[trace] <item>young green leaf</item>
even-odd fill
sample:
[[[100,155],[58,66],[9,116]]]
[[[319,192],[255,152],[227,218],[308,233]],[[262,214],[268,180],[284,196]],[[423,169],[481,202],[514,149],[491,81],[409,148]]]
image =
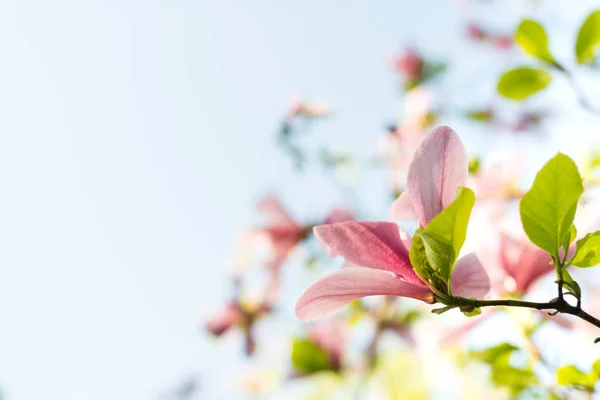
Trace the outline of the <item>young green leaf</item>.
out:
[[[579,300],[581,299],[581,289],[579,285],[576,281],[574,281],[567,269],[563,269],[561,272],[561,276],[563,281],[563,287],[567,289],[569,293],[570,293],[574,296]]]
[[[585,20],[581,26],[578,33],[575,48],[576,57],[579,64],[587,64],[592,62],[595,57],[595,49],[600,43],[600,9],[591,13]]]
[[[600,231],[587,234],[584,238],[577,241],[577,250],[576,254],[570,263],[578,267],[583,268],[591,267],[600,264]]]
[[[291,357],[292,365],[297,372],[304,373],[312,373],[330,369],[330,364],[329,359],[326,353],[322,348],[310,341],[305,339],[297,339],[293,341]]]
[[[506,98],[517,101],[521,101],[542,90],[548,86],[552,78],[551,74],[543,70],[530,67],[520,67],[505,72],[500,76],[497,86],[497,90],[499,94]]]
[[[461,187],[455,200],[429,223],[425,229],[415,234],[410,254],[410,258],[417,272],[421,269],[428,266],[437,277],[441,278],[445,283],[449,283],[453,268],[464,242],[471,212],[475,199],[473,191],[468,188]],[[427,266],[423,265],[425,260],[427,262]]]
[[[532,187],[523,197],[520,203],[520,214],[524,230],[531,242],[559,259],[559,249],[570,241],[573,230],[571,229],[579,199],[583,192],[582,180],[576,165],[572,159],[562,153],[558,154],[545,164],[543,168],[538,172]]]
[[[528,19],[524,19],[519,25],[515,33],[515,41],[526,53],[554,65],[556,62],[549,49],[547,35],[542,25],[536,21]]]
[[[573,386],[582,387],[588,389],[593,389],[595,382],[597,378],[595,371],[589,374],[585,374],[573,365],[569,365],[560,368],[556,370],[557,378],[557,383],[562,386]]]

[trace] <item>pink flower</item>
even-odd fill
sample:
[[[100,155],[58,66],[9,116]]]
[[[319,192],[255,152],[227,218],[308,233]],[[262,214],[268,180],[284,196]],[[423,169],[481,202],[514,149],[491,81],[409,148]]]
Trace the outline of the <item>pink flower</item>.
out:
[[[473,23],[469,23],[467,26],[467,34],[468,38],[474,40],[478,41],[483,40],[487,38],[487,34],[484,32],[480,26]]]
[[[265,217],[266,221],[266,226],[259,230],[268,237],[271,245],[271,255],[266,265],[272,270],[277,270],[294,247],[307,236],[309,232],[296,222],[284,208],[278,198],[272,195],[268,195],[259,202],[258,209]]]
[[[303,240],[309,235],[313,225],[304,226],[296,222],[292,217],[285,209],[277,197],[273,195],[268,195],[259,202],[258,209],[265,217],[267,225],[258,231],[267,236],[271,245],[271,256],[266,264],[272,271],[276,272],[285,260],[288,254]],[[353,213],[345,209],[335,209],[325,218],[325,223],[335,223],[350,220],[354,218]]]
[[[507,35],[503,35],[501,36],[497,36],[493,38],[493,42],[497,49],[501,50],[505,50],[510,48],[513,44],[514,43],[512,37],[511,37]]]
[[[323,117],[327,116],[331,112],[331,108],[328,104],[321,102],[305,102],[297,99],[292,102],[290,109],[289,109],[287,118],[292,118],[298,116],[302,116],[311,118],[318,117]]]
[[[421,80],[424,65],[424,61],[420,55],[415,51],[411,49],[407,49],[393,61],[394,67],[402,76],[405,81],[411,83],[415,83]]]
[[[266,302],[254,304],[243,304],[237,299],[230,302],[219,312],[207,321],[206,328],[212,335],[219,337],[236,328],[241,331],[244,336],[245,350],[246,355],[250,356],[254,353],[256,346],[253,329],[254,324],[259,320],[272,311],[272,305]]]
[[[215,336],[219,337],[226,333],[230,329],[234,326],[238,325],[243,320],[243,314],[238,304],[234,302],[230,302],[219,312],[207,321],[206,327],[209,332]]]
[[[350,301],[373,295],[386,295],[408,297],[431,303],[435,302],[434,294],[415,272],[409,258],[410,237],[393,222],[359,222],[352,221],[314,227],[315,234],[330,257],[341,256],[349,263],[338,272],[325,277],[310,287],[296,304],[296,314],[305,321],[325,317],[337,311]],[[457,187],[464,185],[468,174],[466,152],[457,134],[449,128],[442,126],[424,140],[415,154],[408,173],[408,189],[394,204],[396,213],[416,215],[421,226],[425,226],[440,212],[456,198]],[[489,289],[489,280],[475,254],[470,254],[457,261],[451,280],[452,291],[456,296],[483,297]]]
[[[412,156],[422,141],[428,121],[432,104],[431,95],[427,90],[421,87],[417,87],[406,92],[404,101],[405,105],[401,123],[394,127],[390,131],[390,141],[384,143],[387,157],[391,171],[391,178],[393,187],[399,190],[404,187],[407,172]]]

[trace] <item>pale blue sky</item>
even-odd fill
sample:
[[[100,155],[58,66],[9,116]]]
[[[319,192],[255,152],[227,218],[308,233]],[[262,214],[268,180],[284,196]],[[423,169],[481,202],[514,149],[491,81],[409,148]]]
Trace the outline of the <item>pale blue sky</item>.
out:
[[[294,179],[287,161],[274,146],[274,131],[286,104],[296,94],[332,102],[337,118],[327,121],[311,134],[316,142],[324,141],[342,150],[374,149],[382,127],[398,114],[399,99],[389,61],[398,47],[415,42],[432,56],[446,56],[478,58],[461,43],[461,23],[475,15],[447,0],[365,2],[189,0],[42,1],[6,0],[0,7],[0,298],[0,382],[10,399],[150,399],[191,373],[202,372],[207,393],[227,395],[230,390],[211,388],[211,373],[223,378],[218,361],[197,332],[203,317],[227,297],[226,264],[236,230],[257,221],[252,208],[257,198],[268,189],[280,192],[299,216],[321,216],[326,206],[343,200],[337,191],[315,172]],[[372,197],[368,210],[386,215],[383,197]],[[492,22],[499,28],[512,27],[517,14]],[[573,12],[579,20],[590,3]],[[546,12],[549,21],[559,14]]]

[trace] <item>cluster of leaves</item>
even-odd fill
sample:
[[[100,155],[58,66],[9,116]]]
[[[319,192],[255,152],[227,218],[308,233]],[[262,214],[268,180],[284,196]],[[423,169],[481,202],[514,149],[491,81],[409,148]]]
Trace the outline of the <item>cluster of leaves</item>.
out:
[[[518,347],[512,344],[504,342],[485,349],[469,351],[467,355],[472,360],[487,364],[490,368],[490,377],[491,381],[495,386],[507,389],[513,396],[517,395],[528,389],[539,384],[539,380],[533,370],[533,361],[529,360],[526,353]],[[515,359],[526,360],[520,364],[515,363]]]
[[[509,100],[521,101],[546,88],[552,80],[552,70],[569,75],[564,66],[557,61],[550,50],[548,36],[542,24],[532,19],[524,19],[515,31],[515,41],[524,52],[533,57],[542,63],[540,67],[528,66],[520,66],[504,72],[499,79],[497,85],[498,93]],[[592,65],[595,61],[595,54],[596,48],[600,42],[600,9],[590,14],[580,26],[574,48],[574,55],[579,65]]]
[[[572,387],[576,389],[585,391],[590,393],[594,392],[594,388],[597,382],[600,378],[600,359],[592,363],[592,368],[589,373],[585,373],[575,366],[571,365],[564,366],[556,370],[557,380],[557,384],[563,386]]]

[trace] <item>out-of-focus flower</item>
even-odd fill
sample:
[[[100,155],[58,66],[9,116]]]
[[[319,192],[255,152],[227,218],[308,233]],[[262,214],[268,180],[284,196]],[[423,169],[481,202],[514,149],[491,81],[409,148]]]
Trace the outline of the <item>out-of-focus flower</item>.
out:
[[[296,99],[292,103],[287,114],[288,119],[300,116],[301,117],[315,118],[316,117],[324,117],[329,115],[331,111],[330,105],[324,102],[309,102]]]
[[[409,236],[393,222],[357,222],[353,221],[315,227],[315,234],[330,257],[341,255],[348,263],[341,270],[322,279],[315,284],[297,301],[296,312],[302,320],[312,320],[327,316],[337,311],[349,302],[366,296],[383,295],[409,297],[432,303],[434,299],[433,293],[415,272],[409,260],[407,240]],[[408,189],[393,205],[393,215],[402,219],[415,216],[422,227],[426,226],[430,221],[455,199],[457,187],[464,186],[468,174],[466,153],[460,138],[449,128],[443,126],[426,138],[417,151],[409,168]],[[458,296],[482,298],[489,290],[489,280],[478,259],[473,253],[458,260],[451,279],[452,292]]]
[[[404,83],[404,88],[408,90],[412,89],[430,79],[436,76],[440,73],[445,70],[445,63],[428,62],[414,49],[407,48],[393,59],[393,68],[401,77]]]
[[[264,215],[266,222],[265,226],[257,230],[258,235],[264,235],[268,238],[271,245],[271,255],[267,263],[268,268],[275,274],[278,274],[281,266],[290,252],[303,240],[310,234],[314,225],[312,224],[304,225],[297,222],[285,209],[278,198],[273,195],[268,195],[261,200],[258,205],[258,210]],[[324,223],[328,224],[346,221],[354,219],[353,213],[349,210],[345,209],[333,209],[325,218]]]
[[[396,191],[401,192],[405,184],[406,175],[413,155],[423,139],[425,131],[435,119],[434,115],[431,110],[431,93],[424,88],[418,87],[407,92],[404,101],[404,112],[400,123],[389,128],[388,131],[388,139],[385,143],[384,149],[391,173],[392,186]]]
[[[509,48],[513,45],[513,41],[512,37],[508,35],[498,34],[491,33],[479,25],[472,23],[468,23],[466,29],[467,37],[471,40],[478,42],[486,42],[491,44],[495,47],[500,50],[504,50]]]
[[[238,298],[227,303],[224,308],[207,321],[206,328],[210,333],[219,338],[233,329],[237,328],[241,330],[244,336],[245,342],[245,353],[249,356],[254,353],[256,346],[253,330],[254,324],[272,311],[272,305],[268,300],[261,302],[252,302],[242,301]]]
[[[395,69],[402,77],[408,87],[414,87],[422,80],[423,70],[425,63],[422,57],[414,49],[406,49],[394,59],[393,64]]]
[[[243,318],[243,313],[236,302],[229,302],[224,308],[207,321],[206,327],[209,332],[215,336],[219,337],[226,333],[227,331],[241,322]]]
[[[515,155],[498,163],[492,163],[487,165],[479,166],[469,179],[470,186],[473,187],[477,200],[498,200],[503,201],[520,198],[524,193],[518,188],[518,182],[524,168],[525,161],[522,157],[516,156]]]

